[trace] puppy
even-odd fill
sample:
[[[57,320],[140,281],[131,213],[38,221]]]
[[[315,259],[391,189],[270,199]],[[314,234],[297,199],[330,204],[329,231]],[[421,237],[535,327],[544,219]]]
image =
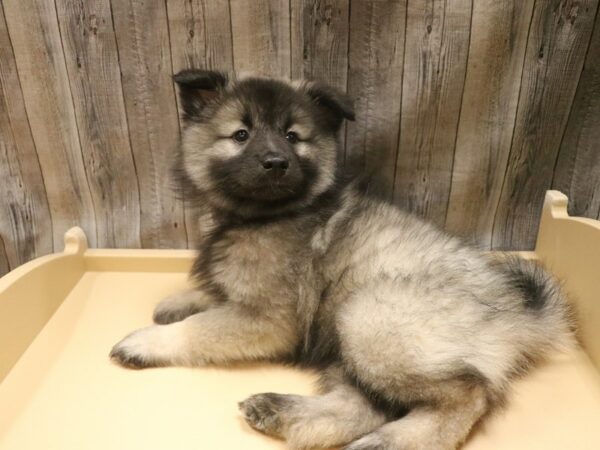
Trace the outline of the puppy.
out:
[[[338,134],[344,119],[354,120],[353,104],[345,94],[318,82],[293,83],[258,77],[238,78],[211,71],[187,70],[176,75],[185,125],[174,171],[194,202],[204,208],[212,228],[204,233],[191,275],[198,286],[193,290],[161,301],[154,312],[155,325],[130,334],[113,348],[110,356],[123,365],[134,368],[175,365],[199,366],[253,360],[290,361],[322,370],[321,395],[310,397],[267,393],[254,395],[239,404],[248,424],[262,432],[288,440],[290,447],[299,449],[345,445],[348,450],[453,449],[462,443],[475,423],[503,402],[511,381],[553,351],[574,346],[572,318],[556,281],[537,266],[515,258],[494,259],[413,216],[364,194],[358,182],[346,181],[341,170]]]

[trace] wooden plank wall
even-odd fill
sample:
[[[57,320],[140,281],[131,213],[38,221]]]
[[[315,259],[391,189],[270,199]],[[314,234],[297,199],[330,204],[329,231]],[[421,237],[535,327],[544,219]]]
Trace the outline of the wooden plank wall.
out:
[[[358,118],[341,132],[347,170],[373,173],[373,189],[400,206],[479,243],[483,248],[522,249],[533,247],[544,190],[556,188],[569,195],[571,213],[600,219],[600,26],[598,0],[234,0],[2,0],[0,12],[0,275],[34,257],[62,249],[62,234],[73,224],[84,228],[93,247],[192,247],[198,232],[196,214],[177,198],[177,187],[169,180],[168,169],[181,127],[172,73],[187,67],[260,72],[282,77],[317,77],[349,92],[354,99]]]

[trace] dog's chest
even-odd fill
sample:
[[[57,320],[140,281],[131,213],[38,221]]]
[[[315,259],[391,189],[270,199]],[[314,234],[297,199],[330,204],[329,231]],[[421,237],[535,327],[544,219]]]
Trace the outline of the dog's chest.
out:
[[[230,299],[236,301],[251,302],[265,300],[276,300],[284,296],[289,297],[297,291],[296,276],[298,267],[302,258],[302,251],[298,248],[297,239],[286,235],[284,230],[256,228],[246,228],[229,230],[225,232],[211,245],[210,252],[209,271],[213,282],[217,283],[227,294]]]

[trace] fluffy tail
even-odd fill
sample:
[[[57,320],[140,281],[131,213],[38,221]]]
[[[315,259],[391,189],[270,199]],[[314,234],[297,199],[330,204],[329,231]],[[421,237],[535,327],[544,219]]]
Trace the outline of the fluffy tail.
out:
[[[543,358],[548,351],[555,350],[570,350],[575,344],[575,334],[576,328],[573,309],[569,304],[558,280],[537,263],[514,256],[509,256],[503,262],[504,270],[510,280],[512,287],[517,290],[522,299],[525,312],[533,316],[532,325],[532,335],[537,337],[535,345],[528,352],[533,359]]]

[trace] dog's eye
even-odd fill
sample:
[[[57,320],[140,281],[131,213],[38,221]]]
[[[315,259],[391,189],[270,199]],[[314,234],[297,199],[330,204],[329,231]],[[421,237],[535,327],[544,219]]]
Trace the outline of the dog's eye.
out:
[[[299,139],[297,133],[296,133],[292,131],[288,131],[286,135],[286,139],[292,144],[293,144],[297,143]]]
[[[238,142],[245,142],[249,137],[249,132],[243,129],[239,129],[241,130],[236,131],[233,136],[233,139]]]

